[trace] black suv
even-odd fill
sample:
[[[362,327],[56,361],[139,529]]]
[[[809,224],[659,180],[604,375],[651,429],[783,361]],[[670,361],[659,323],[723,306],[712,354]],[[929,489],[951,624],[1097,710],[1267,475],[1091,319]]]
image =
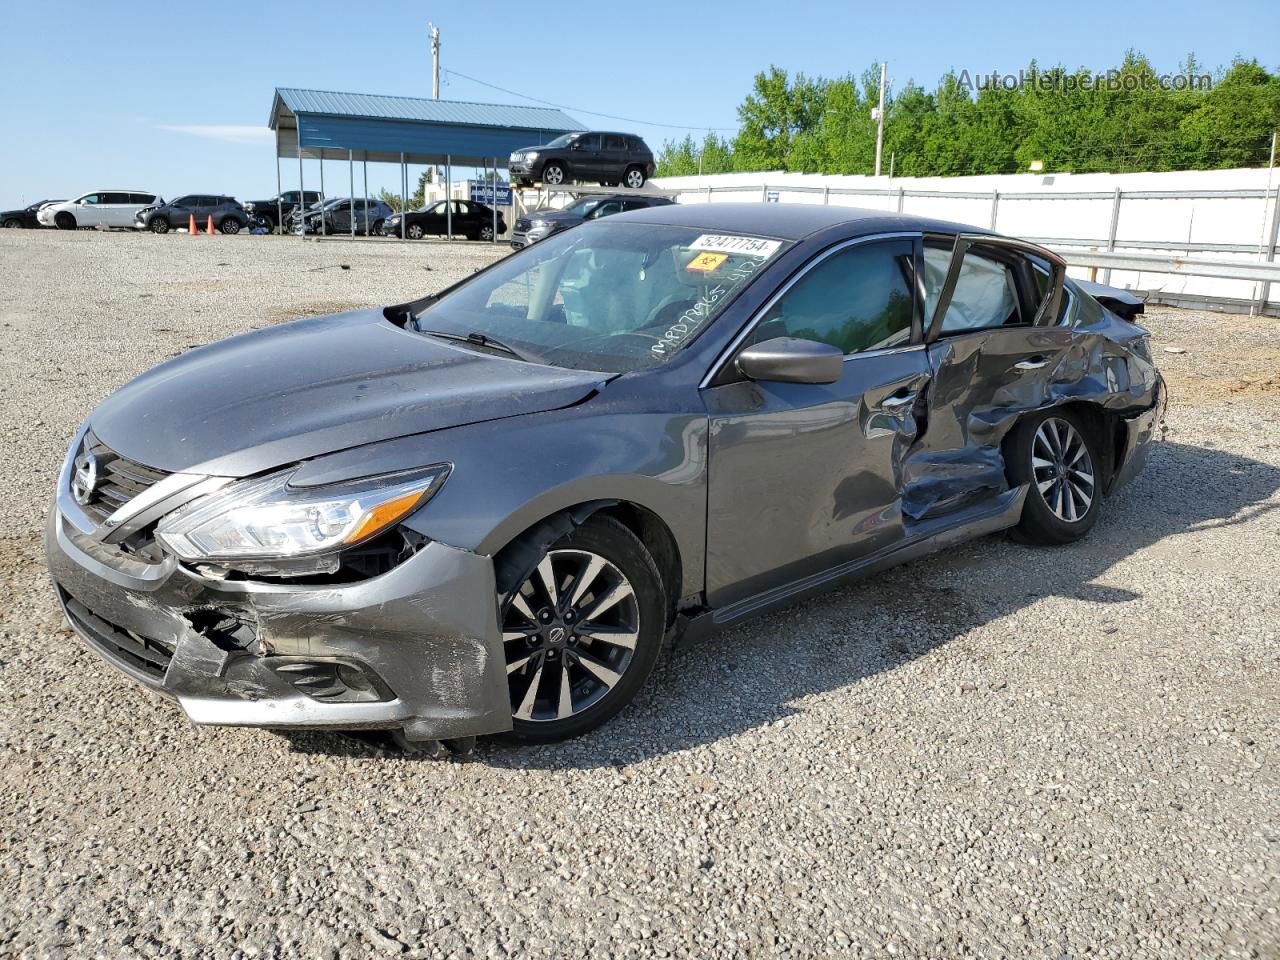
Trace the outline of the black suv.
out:
[[[596,195],[583,197],[566,207],[558,210],[551,209],[535,210],[516,220],[511,240],[512,249],[518,249],[588,220],[598,219],[626,211],[670,204],[675,201],[665,197],[647,196],[629,196],[616,194],[602,196]]]
[[[562,135],[545,145],[523,148],[510,155],[508,166],[511,177],[524,186],[537,181],[553,186],[574,181],[582,182],[595,181],[605,186],[624,185],[631,188],[641,188],[656,168],[653,153],[639,136],[613,132],[580,132]]]
[[[185,195],[170,202],[140,209],[135,215],[135,228],[149,230],[154,233],[163,234],[175,229],[187,228],[194,216],[197,231],[204,231],[210,217],[217,229],[223,234],[236,234],[251,222],[242,205],[232,197],[221,195]]]
[[[282,217],[284,223],[289,223],[291,215],[298,205],[299,191],[286,191],[271,199],[246,202],[243,207],[255,224],[271,230],[279,226]],[[304,198],[304,206],[308,208],[324,199],[323,193],[316,191],[302,191]]]

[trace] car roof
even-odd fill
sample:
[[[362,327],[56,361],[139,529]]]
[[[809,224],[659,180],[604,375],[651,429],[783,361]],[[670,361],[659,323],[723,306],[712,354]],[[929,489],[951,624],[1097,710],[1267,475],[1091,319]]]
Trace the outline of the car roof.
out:
[[[983,228],[924,217],[895,213],[891,211],[814,204],[756,203],[700,203],[651,206],[617,215],[631,222],[644,222],[659,225],[685,226],[721,232],[763,235],[788,240],[799,240],[826,229],[843,226],[848,228],[850,237],[898,230],[902,231],[991,233]]]

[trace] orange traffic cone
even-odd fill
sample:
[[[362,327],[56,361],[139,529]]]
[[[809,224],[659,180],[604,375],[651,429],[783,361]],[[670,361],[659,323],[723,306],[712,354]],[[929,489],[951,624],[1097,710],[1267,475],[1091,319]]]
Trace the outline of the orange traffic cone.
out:
[[[195,236],[197,233],[196,223],[194,213],[189,216],[188,236]]]
[[[207,227],[206,232],[209,236],[215,234],[214,223],[212,216],[210,215],[207,221]]]

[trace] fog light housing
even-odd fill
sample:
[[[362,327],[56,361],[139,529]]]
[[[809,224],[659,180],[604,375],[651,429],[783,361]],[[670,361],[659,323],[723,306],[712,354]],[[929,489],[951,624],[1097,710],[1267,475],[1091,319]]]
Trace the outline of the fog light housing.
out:
[[[354,703],[385,702],[395,697],[379,676],[366,665],[350,660],[305,660],[289,658],[270,658],[269,662],[273,670],[301,693],[314,700],[327,703]]]

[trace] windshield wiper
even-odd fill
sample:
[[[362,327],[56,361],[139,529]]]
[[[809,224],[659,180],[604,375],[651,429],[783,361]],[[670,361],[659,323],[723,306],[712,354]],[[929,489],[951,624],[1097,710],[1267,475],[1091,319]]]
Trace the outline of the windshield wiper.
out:
[[[535,358],[495,338],[479,332],[472,332],[465,335],[447,331],[429,330],[418,328],[418,332],[427,335],[480,347],[495,349],[526,362],[541,362]]]

